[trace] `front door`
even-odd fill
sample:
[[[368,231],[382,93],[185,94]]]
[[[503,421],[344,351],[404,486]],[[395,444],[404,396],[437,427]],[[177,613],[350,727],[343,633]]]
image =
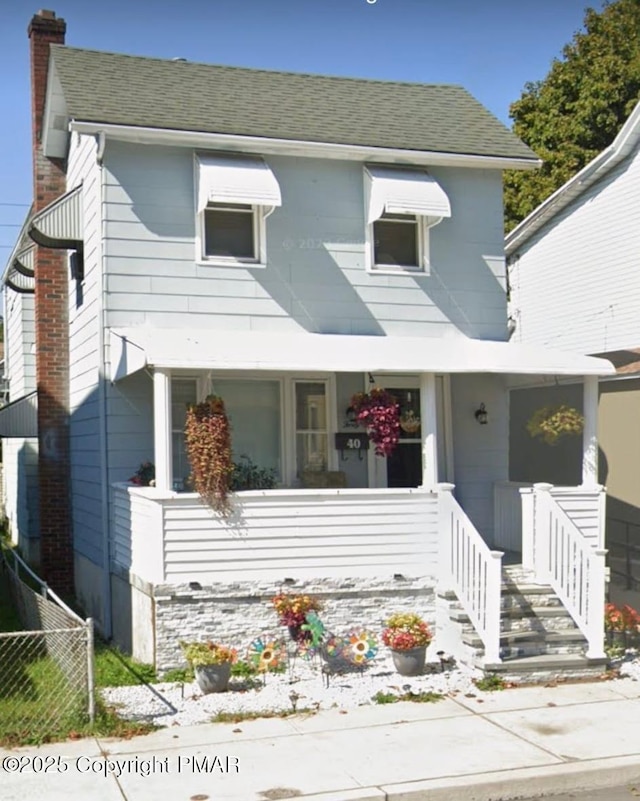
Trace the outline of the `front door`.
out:
[[[375,472],[377,485],[392,488],[414,488],[422,485],[422,457],[420,415],[420,391],[417,378],[396,379],[397,383],[386,383],[385,388],[399,401],[401,426],[399,445],[386,460],[376,456],[377,468]],[[447,427],[445,422],[448,411],[446,399],[446,376],[436,375],[436,386],[438,481],[451,480],[451,468],[448,444],[446,440]]]

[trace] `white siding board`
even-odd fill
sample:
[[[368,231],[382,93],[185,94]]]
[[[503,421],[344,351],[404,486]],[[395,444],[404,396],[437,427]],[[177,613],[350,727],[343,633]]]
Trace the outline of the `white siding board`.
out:
[[[518,341],[548,345],[590,353],[637,346],[640,341],[640,319],[637,314],[640,297],[640,272],[637,267],[640,248],[640,150],[634,152],[564,209],[519,250],[519,261],[511,268],[512,310],[520,316],[515,336]]]
[[[109,279],[108,324],[148,323],[171,327],[183,326],[185,312],[192,314],[191,326],[219,328],[227,324],[219,314],[248,318],[247,328],[289,331],[292,319],[307,330],[344,330],[348,332],[421,334],[443,336],[455,328],[472,335],[505,335],[504,268],[502,261],[502,233],[500,229],[501,184],[499,172],[452,169],[433,170],[451,198],[454,217],[431,231],[435,275],[424,279],[370,276],[364,270],[365,233],[362,164],[276,157],[267,159],[281,186],[284,204],[267,219],[268,269],[261,271],[241,268],[195,267],[195,221],[192,153],[175,148],[149,147],[113,143],[105,154],[107,218],[105,249]],[[414,287],[415,302],[379,300],[359,295],[356,287]],[[147,291],[139,291],[145,284],[127,285],[127,276],[153,279]],[[201,283],[194,291],[183,280],[197,277]],[[473,313],[479,305],[475,292],[483,293],[483,312]],[[174,298],[180,295],[191,299],[187,308]],[[264,303],[246,303],[245,298],[264,298]],[[436,329],[424,324],[431,319],[440,321]],[[350,328],[343,323],[346,319],[358,321]],[[432,296],[436,288],[441,291],[437,303]],[[232,283],[241,274],[243,284]],[[126,321],[127,307],[133,316]]]

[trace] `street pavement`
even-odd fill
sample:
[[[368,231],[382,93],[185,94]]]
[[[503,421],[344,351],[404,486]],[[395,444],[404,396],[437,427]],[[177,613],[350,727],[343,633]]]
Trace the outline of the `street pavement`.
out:
[[[469,696],[456,695],[432,704],[407,703],[323,711],[318,714],[246,721],[236,724],[204,724],[187,727],[172,727],[128,740],[94,738],[32,748],[0,750],[0,801],[64,801],[89,798],[99,801],[272,801],[298,797],[308,801],[499,801],[640,784],[640,683],[627,678],[601,682],[518,688]]]

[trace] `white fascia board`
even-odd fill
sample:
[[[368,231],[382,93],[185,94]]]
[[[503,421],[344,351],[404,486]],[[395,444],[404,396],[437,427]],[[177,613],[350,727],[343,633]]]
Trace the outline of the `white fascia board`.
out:
[[[56,71],[52,56],[50,55],[45,104],[42,125],[42,144],[43,154],[50,158],[65,158],[68,150],[69,134],[68,125],[69,121],[65,97]]]
[[[524,159],[495,156],[487,156],[358,146],[338,144],[211,133],[107,124],[70,120],[69,131],[93,135],[103,132],[108,138],[135,143],[148,144],[160,144],[183,147],[224,150],[265,155],[284,155],[314,158],[330,158],[340,160],[366,161],[410,165],[468,167],[480,169],[536,169],[543,163],[538,159]]]
[[[640,101],[636,106],[610,146],[600,153],[564,184],[538,206],[505,237],[505,254],[509,256],[540,229],[546,222],[610,170],[630,154],[640,141]]]

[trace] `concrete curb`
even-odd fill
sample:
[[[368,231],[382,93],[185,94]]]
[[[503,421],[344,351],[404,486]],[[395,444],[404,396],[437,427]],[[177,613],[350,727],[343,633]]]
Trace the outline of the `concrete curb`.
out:
[[[596,790],[627,784],[640,783],[640,754],[634,755],[573,762],[543,767],[517,769],[484,774],[434,779],[374,787],[301,796],[306,801],[453,801],[512,801],[581,790]]]

